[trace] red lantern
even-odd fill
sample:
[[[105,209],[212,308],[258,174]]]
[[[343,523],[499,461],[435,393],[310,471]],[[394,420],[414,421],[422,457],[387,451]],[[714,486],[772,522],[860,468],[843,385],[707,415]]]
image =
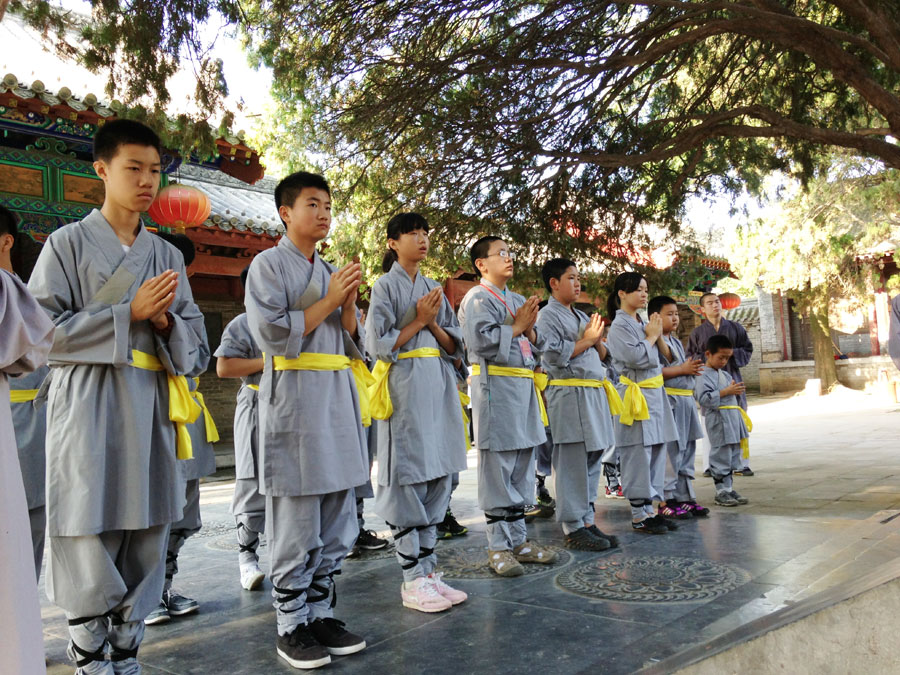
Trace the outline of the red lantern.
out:
[[[180,232],[189,227],[196,227],[202,225],[210,215],[211,209],[211,203],[206,194],[197,188],[183,185],[170,185],[160,191],[148,211],[152,219],[161,226],[173,228]]]
[[[740,306],[741,302],[740,296],[731,292],[719,295],[721,305],[724,310],[729,310],[734,309]]]

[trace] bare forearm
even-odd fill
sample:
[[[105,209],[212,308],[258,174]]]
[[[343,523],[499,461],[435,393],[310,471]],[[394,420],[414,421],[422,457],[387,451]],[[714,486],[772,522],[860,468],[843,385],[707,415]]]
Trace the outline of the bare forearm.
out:
[[[239,358],[218,357],[216,367],[216,371],[219,378],[235,378],[244,377],[258,373],[262,371],[264,367],[264,362],[262,358],[249,359]]]
[[[573,358],[583,353],[596,344],[596,339],[586,338],[580,338],[575,344],[571,357]]]
[[[303,312],[304,316],[304,336],[308,335],[316,329],[339,305],[335,305],[333,301],[327,296],[312,305]]]
[[[413,338],[424,326],[417,318],[401,329],[401,330],[393,347],[394,352],[395,351],[401,348]]]
[[[452,354],[456,352],[457,347],[456,343],[450,335],[441,327],[436,322],[432,322],[428,327],[435,338],[447,354]]]
[[[351,338],[356,339],[358,335],[358,322],[355,305],[342,308],[341,319],[342,327],[350,334]]]

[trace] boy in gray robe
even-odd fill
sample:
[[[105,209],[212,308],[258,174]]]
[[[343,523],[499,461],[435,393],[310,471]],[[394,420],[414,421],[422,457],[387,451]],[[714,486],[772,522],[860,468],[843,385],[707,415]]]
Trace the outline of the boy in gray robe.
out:
[[[707,341],[705,369],[697,379],[694,390],[694,395],[704,411],[707,434],[710,442],[710,471],[716,486],[715,504],[731,507],[749,503],[747,499],[732,489],[732,473],[741,467],[742,442],[749,437],[748,419],[741,406],[739,396],[744,392],[744,384],[733,380],[726,367],[732,356],[732,342],[726,335],[714,335]]]
[[[3,668],[10,673],[40,674],[45,672],[42,628],[36,580],[32,573],[34,563],[31,552],[27,504],[15,446],[15,437],[9,406],[8,376],[16,376],[33,371],[45,363],[52,341],[53,325],[16,276],[4,270],[0,270],[0,351],[0,518],[4,526],[0,528],[0,546],[3,562],[0,566],[0,633],[3,637]],[[14,222],[11,212],[0,206],[0,221]],[[0,233],[0,247],[12,242]]]
[[[647,312],[660,315],[663,329],[662,340],[658,343],[666,392],[678,433],[678,439],[667,444],[668,461],[666,471],[664,493],[665,501],[658,504],[658,513],[663,516],[684,519],[707,516],[709,510],[697,504],[693,486],[696,443],[703,435],[693,395],[693,390],[696,376],[703,371],[702,361],[685,357],[684,346],[677,336],[677,330],[680,320],[677,302],[668,296],[658,296],[650,300]]]
[[[235,484],[231,510],[236,526],[240,583],[245,590],[257,590],[265,577],[259,567],[258,547],[260,534],[265,531],[265,497],[260,494],[258,440],[258,394],[263,366],[263,355],[251,334],[245,313],[237,316],[224,329],[220,344],[215,353],[218,377],[241,377],[241,382],[234,414]],[[246,280],[246,270],[241,275],[242,281]]]
[[[556,488],[556,517],[565,535],[565,547],[579,550],[600,551],[618,545],[617,537],[603,533],[595,524],[594,503],[602,471],[602,457],[605,451],[614,445],[613,422],[610,407],[610,395],[617,411],[620,403],[603,363],[608,353],[602,342],[603,324],[599,313],[590,317],[572,306],[580,295],[580,281],[577,267],[571,260],[559,258],[544,263],[542,277],[551,296],[546,306],[540,310],[536,326],[545,342],[540,358],[549,378],[546,394],[548,415],[553,432],[552,467]]]
[[[646,325],[637,312],[646,306],[648,293],[646,280],[639,273],[625,272],[617,277],[607,308],[614,317],[609,330],[607,344],[613,366],[619,377],[617,388],[623,403],[623,411],[614,424],[616,445],[620,460],[623,491],[631,505],[633,530],[647,534],[661,534],[678,528],[675,523],[654,512],[653,501],[663,501],[667,443],[679,439],[672,412],[664,391],[658,344],[662,333],[662,322],[657,314],[652,315]]]
[[[193,421],[200,411],[188,403],[186,376],[198,375],[208,363],[202,314],[194,303],[180,252],[142,227],[139,216],[153,202],[160,180],[160,149],[158,136],[143,124],[119,119],[101,127],[94,139],[94,167],[106,186],[103,208],[52,233],[42,249],[28,286],[57,327],[49,363],[51,367],[47,397],[47,517],[50,540],[47,576],[48,597],[65,611],[69,624],[69,653],[80,673],[139,673],[136,654],[144,633],[144,618],[157,606],[163,587],[168,526],[182,517],[185,487],[176,467],[176,424]]]
[[[457,319],[438,282],[424,276],[418,268],[428,251],[428,225],[423,216],[413,213],[402,213],[392,217],[387,226],[388,251],[383,262],[384,275],[373,284],[366,328],[368,350],[377,360],[372,404],[373,416],[381,420],[377,426],[378,466],[375,512],[390,526],[394,538],[397,558],[403,572],[401,596],[402,606],[424,612],[440,612],[464,601],[468,595],[447,585],[435,571],[437,527],[444,519],[450,501],[452,474],[466,469],[466,434],[453,361],[463,358],[462,334]]]
[[[337,269],[320,258],[315,246],[328,235],[331,219],[330,188],[323,177],[301,171],[282,179],[275,191],[275,201],[288,232],[276,246],[261,253],[250,264],[245,299],[250,331],[265,355],[259,395],[259,455],[262,491],[266,497],[266,523],[277,627],[276,652],[295,668],[314,668],[330,663],[330,655],[351,654],[365,649],[365,640],[343,628],[344,623],[333,618],[333,578],[358,535],[354,488],[367,480],[367,451],[361,418],[361,404],[367,393],[363,380],[370,377],[362,356],[364,336],[355,304],[361,276],[358,262]]]
[[[46,427],[44,406],[34,406],[38,391],[49,372],[49,366],[43,365],[31,372],[9,380],[11,410],[20,467],[26,495],[34,556],[36,578],[40,577],[45,540],[46,521],[45,496],[45,441]],[[13,214],[0,206],[0,268],[14,275],[11,256],[18,234]]]
[[[535,329],[539,299],[535,295],[527,299],[507,289],[506,284],[512,278],[514,256],[504,241],[497,236],[479,238],[469,253],[473,266],[482,278],[481,284],[469,290],[461,302],[458,316],[472,369],[472,402],[475,446],[478,450],[478,501],[486,516],[489,565],[499,576],[517,576],[524,573],[521,563],[552,563],[558,558],[556,552],[527,540],[524,508],[534,500],[534,447],[545,441],[543,404],[535,385],[535,351],[543,348],[543,339]]]

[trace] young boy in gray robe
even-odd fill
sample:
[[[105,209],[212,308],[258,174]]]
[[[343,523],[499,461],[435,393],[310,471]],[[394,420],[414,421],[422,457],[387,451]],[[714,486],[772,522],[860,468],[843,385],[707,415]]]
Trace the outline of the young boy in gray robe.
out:
[[[26,495],[35,567],[36,578],[40,577],[45,541],[46,520],[45,497],[45,438],[46,432],[45,411],[42,405],[35,406],[35,400],[44,380],[49,373],[49,366],[43,365],[33,371],[11,379],[9,383],[11,412],[20,467]],[[16,221],[12,213],[0,205],[0,268],[15,275],[12,263],[12,250],[18,236]]]
[[[216,351],[218,376],[225,378],[240,377],[241,382],[234,414],[235,485],[231,508],[236,526],[240,583],[245,590],[257,590],[265,577],[259,566],[258,546],[260,534],[265,532],[265,498],[260,492],[260,478],[258,440],[258,394],[263,366],[263,355],[250,331],[246,313],[237,316],[225,327],[219,346]],[[241,274],[242,285],[246,284],[247,268]]]
[[[704,411],[707,435],[710,443],[710,471],[716,487],[715,504],[731,507],[750,502],[733,490],[732,473],[742,466],[741,458],[742,446],[750,433],[749,419],[741,406],[739,397],[744,391],[744,383],[735,382],[726,367],[732,356],[732,341],[726,335],[714,335],[708,339],[705,353],[706,359],[705,369],[697,379],[694,389],[694,395]]]
[[[3,672],[41,675],[45,670],[42,628],[36,579],[32,575],[33,563],[26,497],[18,464],[14,433],[9,404],[8,378],[32,372],[45,363],[52,343],[54,326],[17,277],[5,270],[0,270],[0,352],[0,515],[3,525],[0,529],[0,546],[3,562],[0,566],[0,633],[3,637]],[[13,214],[0,205],[0,222],[14,226]],[[0,232],[0,250],[12,246],[12,236]]]
[[[276,205],[288,231],[275,247],[258,254],[249,268],[245,299],[250,331],[265,355],[259,395],[259,436],[260,488],[266,497],[266,525],[277,627],[276,652],[295,668],[316,668],[331,662],[330,656],[357,653],[367,646],[364,639],[344,629],[344,623],[333,618],[333,579],[358,535],[354,488],[367,482],[367,448],[360,418],[370,376],[363,358],[364,336],[355,303],[361,279],[360,264],[351,262],[339,270],[321,259],[315,246],[328,235],[331,219],[330,188],[323,177],[300,171],[283,179],[275,189]]]
[[[674,522],[654,512],[653,501],[663,501],[667,443],[679,439],[672,412],[663,389],[664,381],[659,356],[659,343],[662,333],[662,321],[658,314],[652,314],[646,324],[637,312],[646,307],[648,298],[647,281],[639,273],[627,272],[618,275],[607,304],[610,315],[615,317],[610,326],[607,343],[613,366],[619,376],[617,389],[623,401],[623,411],[614,424],[616,444],[620,459],[623,490],[631,505],[633,530],[645,534],[663,534],[678,527]]]
[[[441,573],[435,571],[437,527],[444,519],[451,498],[452,474],[466,469],[466,434],[453,361],[464,358],[461,329],[439,283],[423,275],[418,266],[427,256],[429,244],[427,220],[417,213],[402,213],[392,217],[387,226],[388,249],[382,267],[385,274],[373,284],[366,328],[368,352],[378,359],[373,372],[376,382],[370,390],[373,416],[382,421],[377,424],[378,473],[375,509],[392,530],[397,558],[403,573],[400,597],[404,607],[424,612],[439,612],[466,601],[467,595],[443,582]]]
[[[549,378],[546,396],[548,417],[553,431],[552,468],[556,489],[556,519],[562,526],[566,547],[579,550],[600,551],[618,545],[617,538],[602,532],[595,524],[594,504],[602,472],[602,456],[614,443],[613,422],[610,403],[619,412],[621,402],[603,364],[608,352],[602,342],[603,324],[599,312],[590,317],[573,306],[580,296],[581,287],[577,266],[569,259],[557,258],[546,262],[541,270],[544,283],[551,296],[545,307],[540,310],[536,326],[545,342],[540,358]]]
[[[663,516],[683,519],[708,516],[708,509],[697,504],[693,486],[696,443],[703,435],[693,395],[696,376],[704,370],[702,362],[685,356],[684,346],[677,336],[677,330],[680,320],[677,302],[668,296],[656,296],[648,302],[648,313],[661,316],[663,330],[662,339],[658,344],[666,392],[678,433],[678,439],[667,444],[668,461],[666,471],[664,493],[665,501],[658,504],[658,513]]]
[[[188,615],[198,611],[200,605],[195,599],[187,597],[172,588],[174,576],[178,573],[178,556],[186,540],[200,531],[202,524],[200,509],[200,479],[213,474],[216,469],[213,443],[219,440],[214,422],[199,390],[199,378],[191,378],[188,382],[192,398],[201,406],[202,412],[193,423],[188,425],[193,458],[178,463],[181,477],[185,484],[185,505],[181,520],[171,524],[168,538],[164,587],[160,604],[145,620],[146,626],[167,622],[171,617]],[[186,269],[195,259],[195,247],[186,235],[156,233],[181,251]],[[208,353],[208,340],[204,329],[204,342]]]
[[[190,399],[185,377],[199,374],[207,365],[203,318],[193,299],[180,252],[142,227],[139,215],[151,205],[160,182],[160,140],[150,128],[131,120],[117,120],[103,125],[94,138],[94,167],[106,187],[103,207],[49,235],[32,274],[28,287],[57,326],[49,363],[51,367],[47,397],[47,516],[50,541],[47,575],[48,597],[65,611],[69,624],[69,653],[80,673],[139,673],[136,655],[144,633],[144,618],[158,605],[164,584],[165,554],[169,524],[183,517],[184,488],[175,457],[188,458],[185,446],[176,444],[176,429],[195,420],[201,411]]]
[[[461,302],[458,316],[472,369],[472,402],[475,446],[478,450],[478,499],[487,521],[488,555],[490,568],[499,576],[517,576],[525,573],[521,563],[553,563],[558,557],[557,552],[526,540],[525,506],[534,500],[534,447],[545,441],[546,414],[535,381],[535,351],[543,348],[543,339],[535,329],[539,300],[536,295],[527,299],[507,289],[507,282],[512,278],[514,257],[505,241],[494,235],[477,240],[469,253],[473,266],[482,279],[481,284],[469,290]]]

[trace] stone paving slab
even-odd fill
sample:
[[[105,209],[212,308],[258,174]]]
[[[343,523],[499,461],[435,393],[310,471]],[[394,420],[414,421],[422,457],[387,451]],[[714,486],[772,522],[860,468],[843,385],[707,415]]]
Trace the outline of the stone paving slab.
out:
[[[755,429],[752,439],[754,477],[735,477],[737,490],[752,500],[748,506],[728,509],[713,507],[710,518],[684,522],[678,531],[659,537],[631,532],[627,501],[601,499],[597,505],[598,526],[620,536],[621,548],[599,554],[562,550],[563,536],[554,521],[538,519],[530,525],[530,537],[563,551],[559,562],[514,579],[498,579],[485,570],[484,518],[477,508],[474,454],[451,503],[457,518],[471,529],[468,536],[437,544],[439,562],[452,584],[471,594],[467,602],[444,613],[427,615],[404,609],[399,603],[400,572],[393,557],[378,554],[344,562],[336,616],[367,638],[368,647],[362,654],[336,658],[323,672],[367,673],[492,673],[551,672],[555,675],[584,672],[629,673],[777,610],[802,595],[857,576],[900,554],[900,509],[900,467],[896,450],[900,408],[859,393],[841,393],[820,399],[774,398],[750,400]],[[145,674],[235,673],[242,674],[296,672],[276,656],[274,618],[268,580],[261,592],[245,592],[238,586],[237,553],[229,511],[231,484],[210,482],[202,487],[204,530],[184,545],[175,588],[202,602],[199,614],[148,628],[141,656]],[[50,674],[72,672],[65,659],[65,623],[61,612],[44,600],[43,615]],[[713,481],[699,477],[695,484],[701,503],[712,504]],[[386,535],[385,523],[367,512],[367,526]],[[266,569],[266,547],[262,546],[262,567]]]

